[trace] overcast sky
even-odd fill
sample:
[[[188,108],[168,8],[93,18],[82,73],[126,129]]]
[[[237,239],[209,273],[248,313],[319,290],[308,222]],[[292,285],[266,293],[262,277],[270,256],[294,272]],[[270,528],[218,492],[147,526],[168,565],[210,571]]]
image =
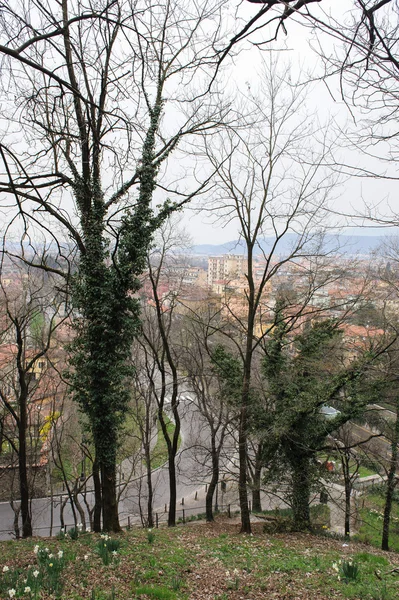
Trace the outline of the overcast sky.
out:
[[[395,208],[398,184],[394,182],[389,183],[380,180],[352,178],[347,178],[335,194],[333,206],[336,211],[349,214],[362,213],[365,204],[379,204],[380,211],[388,213]],[[288,36],[280,35],[278,42],[268,46],[268,51],[272,48],[274,53],[281,48],[283,61],[292,63],[294,71],[301,70],[305,73],[313,74],[315,78],[323,72],[321,60],[311,46],[313,37],[312,31],[290,20],[287,26]],[[356,126],[347,107],[340,97],[336,82],[329,81],[331,95],[323,82],[314,82],[308,98],[309,112],[315,112],[322,122],[330,118],[342,129],[354,130]],[[192,237],[194,243],[223,243],[237,238],[237,229],[235,224],[231,223],[222,228],[219,222],[216,227],[211,224],[209,216],[196,214],[188,208],[183,219],[185,227]],[[256,47],[243,51],[235,61],[235,66],[231,68],[231,81],[240,89],[244,89],[247,82],[256,86],[259,76],[261,61],[261,53]],[[376,172],[383,172],[386,167],[379,161],[367,158],[359,152],[343,149],[339,152],[342,161],[357,165],[366,166]],[[335,0],[328,2],[324,0],[322,4],[325,10],[333,9],[335,15],[343,14],[349,4],[347,0]],[[242,2],[239,14],[244,18],[250,18],[259,9],[259,5]],[[325,39],[326,48],[338,42]],[[259,41],[264,33],[259,31],[254,39]],[[316,2],[312,7],[312,11],[317,11],[319,6]],[[353,224],[361,224],[361,220],[354,220]],[[381,233],[380,228],[376,233]]]

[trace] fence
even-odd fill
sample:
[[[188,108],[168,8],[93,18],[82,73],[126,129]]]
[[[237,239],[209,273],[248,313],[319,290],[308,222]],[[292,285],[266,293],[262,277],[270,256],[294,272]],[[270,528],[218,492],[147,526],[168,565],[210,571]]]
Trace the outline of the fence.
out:
[[[194,507],[185,507],[181,509],[176,509],[177,523],[185,524],[188,522],[205,518],[206,512],[206,506],[196,506]],[[153,517],[154,526],[157,528],[163,523],[167,524],[168,520],[168,512],[167,505],[165,505],[164,511],[160,512],[161,511],[154,512]],[[139,515],[127,515],[127,529],[129,529],[133,526],[138,525],[137,521],[140,521],[140,526],[144,527],[148,526],[146,522],[143,523],[143,517]],[[233,515],[231,503],[225,505],[221,504],[214,510],[214,514],[226,513],[229,519]],[[182,503],[184,506],[184,498]]]
[[[176,508],[176,524],[185,524],[193,520],[205,518],[206,506],[198,506],[188,507],[184,506],[184,498],[182,498],[181,505],[184,508]],[[136,514],[130,514],[126,516],[120,515],[121,526],[129,530],[133,527],[148,527],[144,515]],[[60,523],[52,526],[33,527],[33,535],[40,537],[48,537],[57,535],[60,530]],[[164,511],[156,511],[153,515],[154,526],[157,528],[163,524],[167,524],[168,520],[168,505],[165,504]],[[225,513],[230,519],[234,512],[231,504],[220,504],[214,511],[215,514]],[[0,530],[0,539],[16,538],[15,530],[10,529]],[[73,523],[65,523],[64,526],[67,530],[78,526],[74,521]],[[249,508],[251,511],[251,506],[249,503]],[[56,530],[56,533],[50,532]],[[90,531],[88,528],[86,531]]]

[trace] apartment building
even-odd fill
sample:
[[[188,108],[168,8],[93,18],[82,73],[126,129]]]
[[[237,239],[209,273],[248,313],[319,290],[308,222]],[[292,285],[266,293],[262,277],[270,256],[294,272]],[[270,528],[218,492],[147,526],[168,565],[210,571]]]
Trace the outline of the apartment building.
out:
[[[226,255],[218,256],[208,258],[208,285],[211,286],[215,281],[222,280],[226,281],[241,278],[245,272],[246,262],[246,257],[242,255],[237,255],[230,254]]]

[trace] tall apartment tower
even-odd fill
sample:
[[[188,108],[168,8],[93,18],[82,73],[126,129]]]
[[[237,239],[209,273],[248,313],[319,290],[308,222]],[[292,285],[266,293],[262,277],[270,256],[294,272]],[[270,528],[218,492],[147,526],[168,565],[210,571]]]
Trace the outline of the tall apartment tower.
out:
[[[230,254],[221,256],[213,257],[208,257],[208,285],[212,285],[215,281],[222,280],[230,280],[239,278],[244,274],[246,263],[246,257],[242,255],[234,255]]]

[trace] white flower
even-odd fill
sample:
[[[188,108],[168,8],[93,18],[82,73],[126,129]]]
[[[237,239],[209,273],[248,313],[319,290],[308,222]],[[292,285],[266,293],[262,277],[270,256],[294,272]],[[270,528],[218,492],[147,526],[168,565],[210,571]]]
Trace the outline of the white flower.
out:
[[[332,567],[334,571],[335,570],[337,572],[339,571],[339,567],[338,567],[337,563],[333,563]]]
[[[114,550],[113,552],[112,550],[112,555],[114,556],[118,556],[116,555],[118,554],[116,550]]]
[[[36,569],[33,573],[33,577],[37,578],[39,574],[39,571],[37,570]]]
[[[57,554],[58,558],[61,559],[63,558],[63,552],[64,551],[60,550],[59,551]]]
[[[9,567],[8,566],[4,566],[3,569],[3,573],[5,573],[9,571]]]
[[[89,556],[86,554],[87,555],[83,555],[85,556],[83,557],[85,561],[88,560]]]
[[[233,575],[236,576],[240,575],[239,574],[239,571],[235,568],[233,571]]]
[[[13,598],[16,594],[16,590],[12,588],[13,589],[8,590],[8,594],[10,598]]]
[[[349,547],[349,544],[344,543],[343,545],[342,543],[342,547]]]
[[[31,588],[28,586],[26,586],[24,590],[24,593],[29,593],[31,592]]]
[[[78,531],[82,531],[83,527],[82,523],[79,523],[77,526]]]
[[[35,553],[33,554],[38,554],[39,550],[39,545],[35,545],[34,548],[33,552]]]
[[[90,528],[86,528],[86,532],[89,533],[90,533],[91,529]]]
[[[46,546],[45,551],[45,552],[49,553],[49,550]]]
[[[230,572],[227,570],[225,574],[228,579],[230,576]]]
[[[52,559],[54,556],[51,552],[48,556],[49,559]]]

